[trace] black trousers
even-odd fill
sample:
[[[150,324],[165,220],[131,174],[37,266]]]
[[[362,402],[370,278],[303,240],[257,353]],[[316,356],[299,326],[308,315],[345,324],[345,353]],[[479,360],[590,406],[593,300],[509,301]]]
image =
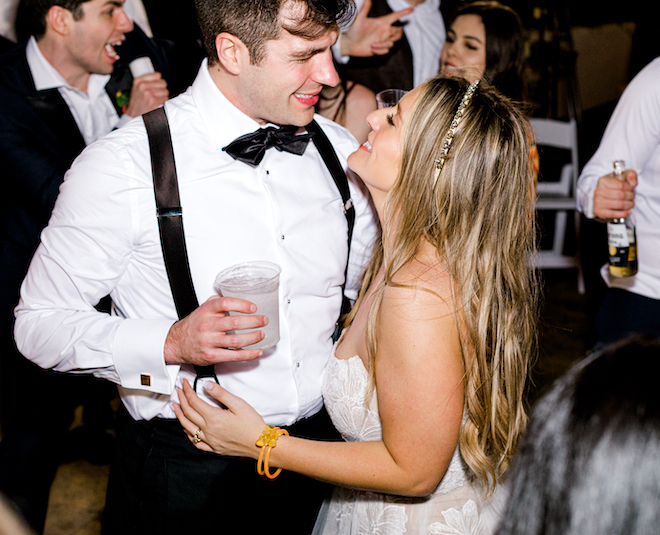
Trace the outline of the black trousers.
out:
[[[660,337],[660,300],[653,299],[618,288],[609,288],[595,319],[595,328],[597,339],[597,348],[624,338],[633,333],[647,333]]]
[[[285,470],[274,481],[256,474],[256,460],[225,457],[197,450],[191,443],[177,420],[135,421],[126,414],[126,420],[119,433],[114,461],[111,468],[102,527],[102,535],[209,533],[268,533],[307,534],[311,532],[321,503],[331,488],[331,486]],[[293,436],[329,440],[340,440],[326,411],[322,411],[287,428]]]

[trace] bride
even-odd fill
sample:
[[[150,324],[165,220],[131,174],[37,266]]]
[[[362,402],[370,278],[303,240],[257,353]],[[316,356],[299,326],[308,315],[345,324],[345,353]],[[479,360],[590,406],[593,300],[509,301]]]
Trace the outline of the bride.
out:
[[[454,78],[436,78],[406,94],[397,107],[372,112],[366,119],[372,130],[366,143],[348,158],[349,167],[361,177],[369,189],[382,226],[382,236],[365,273],[362,289],[326,370],[323,392],[327,409],[346,442],[326,442],[281,435],[282,431],[270,429],[271,446],[256,442],[266,423],[248,404],[217,385],[210,386],[210,392],[227,410],[209,406],[184,382],[175,411],[188,436],[199,449],[224,455],[257,458],[265,451],[257,466],[272,478],[271,465],[339,485],[317,521],[316,532],[332,534],[380,533],[385,534],[414,533],[471,534],[492,532],[498,519],[498,482],[507,469],[527,421],[522,398],[535,342],[537,281],[528,261],[534,244],[534,197],[527,122],[510,102],[491,89]]]

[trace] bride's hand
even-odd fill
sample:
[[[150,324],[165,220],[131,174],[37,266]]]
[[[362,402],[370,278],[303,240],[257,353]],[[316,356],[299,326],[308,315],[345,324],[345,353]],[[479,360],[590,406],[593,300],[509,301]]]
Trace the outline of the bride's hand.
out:
[[[260,450],[255,443],[264,429],[265,423],[263,419],[247,402],[214,383],[207,383],[207,392],[226,407],[226,409],[213,407],[199,398],[186,379],[183,379],[183,389],[177,389],[179,398],[180,404],[173,404],[174,411],[189,438],[198,449],[223,455],[232,456],[257,458]]]

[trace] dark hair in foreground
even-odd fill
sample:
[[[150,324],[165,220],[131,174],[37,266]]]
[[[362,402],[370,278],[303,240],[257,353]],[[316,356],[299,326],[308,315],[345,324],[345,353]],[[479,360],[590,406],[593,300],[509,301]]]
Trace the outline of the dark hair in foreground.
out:
[[[522,99],[523,94],[524,41],[521,21],[518,14],[511,8],[495,0],[479,0],[461,4],[453,14],[448,26],[448,29],[456,18],[463,15],[477,15],[481,18],[485,28],[486,40],[486,66],[483,78],[508,97],[517,100]]]
[[[240,39],[249,50],[252,63],[259,64],[263,58],[266,41],[277,39],[283,29],[294,35],[309,39],[315,39],[329,30],[335,30],[352,18],[355,6],[353,0],[195,0],[198,21],[202,33],[204,45],[210,64],[215,64],[218,60],[215,42],[217,36],[221,33],[226,32]],[[289,3],[296,18],[285,18],[281,16],[282,8]]]
[[[21,0],[19,4],[16,24],[19,41],[23,40],[31,35],[38,39],[44,35],[46,31],[46,17],[51,7],[55,6],[59,6],[71,12],[73,16],[74,20],[80,20],[83,16],[82,4],[91,0]]]
[[[538,404],[531,419],[528,432],[521,445],[511,473],[509,501],[496,535],[648,535],[660,532],[660,391],[657,371],[660,367],[660,339],[638,335],[611,346],[579,363],[557,382]]]

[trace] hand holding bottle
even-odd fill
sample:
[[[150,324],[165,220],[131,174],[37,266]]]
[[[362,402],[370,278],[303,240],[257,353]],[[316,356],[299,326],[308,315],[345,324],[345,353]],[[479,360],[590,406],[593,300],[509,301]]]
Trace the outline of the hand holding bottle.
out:
[[[634,205],[635,192],[634,190],[637,185],[637,173],[633,170],[628,169],[621,172],[622,181],[613,172],[600,178],[594,194],[594,215],[599,218],[605,220],[616,218],[628,217]]]

